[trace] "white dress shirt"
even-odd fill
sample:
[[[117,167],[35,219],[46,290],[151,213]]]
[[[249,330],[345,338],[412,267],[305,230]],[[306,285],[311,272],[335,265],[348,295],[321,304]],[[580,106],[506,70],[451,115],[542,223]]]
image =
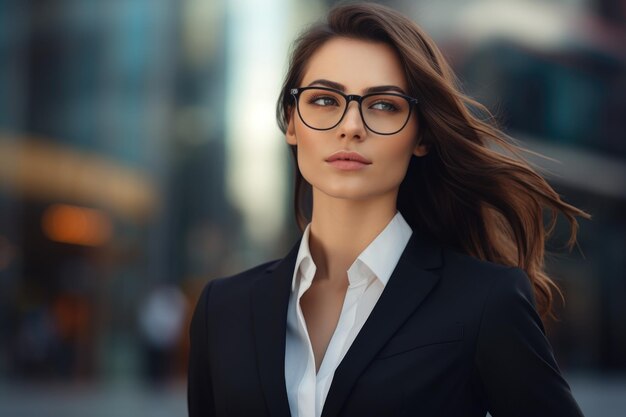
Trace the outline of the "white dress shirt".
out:
[[[316,270],[309,248],[310,223],[306,228],[303,235],[296,260],[288,309],[287,322],[285,362],[285,378],[290,409],[292,417],[320,417],[335,371],[365,322],[383,291],[412,233],[411,228],[398,211],[385,228],[357,258],[347,271],[349,283],[338,322],[331,338],[317,374],[313,350],[300,304],[300,299],[310,286],[314,277]]]

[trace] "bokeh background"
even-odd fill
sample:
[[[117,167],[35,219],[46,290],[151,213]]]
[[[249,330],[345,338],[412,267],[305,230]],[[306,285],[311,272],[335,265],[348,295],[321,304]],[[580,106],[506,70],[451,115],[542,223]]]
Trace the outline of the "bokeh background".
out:
[[[305,0],[0,0],[0,416],[185,416],[186,329],[192,308],[205,282],[284,255],[299,235],[291,212],[292,162],[273,115],[290,42],[303,27],[321,17],[335,1]],[[581,222],[578,247],[571,252],[564,250],[565,224],[558,224],[547,265],[565,291],[566,303],[559,307],[560,321],[547,323],[558,360],[587,416],[624,416],[626,408],[626,0],[391,0],[382,2],[412,17],[435,38],[456,70],[463,90],[488,105],[511,135],[549,159],[532,157],[566,200],[592,213],[593,220]]]

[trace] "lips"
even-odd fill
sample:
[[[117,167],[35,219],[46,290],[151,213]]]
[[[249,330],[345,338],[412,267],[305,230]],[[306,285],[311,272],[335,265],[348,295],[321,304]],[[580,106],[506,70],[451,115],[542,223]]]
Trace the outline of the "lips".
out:
[[[356,152],[348,151],[340,151],[333,154],[325,160],[326,162],[334,168],[338,170],[346,172],[349,171],[355,172],[364,169],[369,165],[373,163],[372,162],[360,154]]]
[[[342,161],[350,161],[368,165],[372,163],[372,162],[363,156],[356,152],[346,151],[340,151],[333,154],[325,160],[327,162]]]

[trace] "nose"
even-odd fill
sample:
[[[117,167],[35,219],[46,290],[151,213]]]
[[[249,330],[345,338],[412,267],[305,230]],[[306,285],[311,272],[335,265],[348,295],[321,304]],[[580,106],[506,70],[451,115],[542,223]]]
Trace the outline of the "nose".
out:
[[[359,109],[359,103],[356,101],[350,101],[348,105],[342,121],[339,126],[340,127],[339,131],[341,138],[346,137],[353,138],[351,137],[363,138],[366,131]]]

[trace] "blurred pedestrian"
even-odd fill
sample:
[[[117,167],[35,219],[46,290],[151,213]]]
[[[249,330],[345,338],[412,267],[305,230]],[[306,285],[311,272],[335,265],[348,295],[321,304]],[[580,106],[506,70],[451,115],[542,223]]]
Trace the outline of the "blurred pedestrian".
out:
[[[175,369],[177,349],[183,330],[187,307],[187,303],[185,297],[177,287],[162,284],[154,288],[148,295],[140,307],[139,314],[139,326],[144,348],[144,374],[149,382],[154,383],[166,382]]]

